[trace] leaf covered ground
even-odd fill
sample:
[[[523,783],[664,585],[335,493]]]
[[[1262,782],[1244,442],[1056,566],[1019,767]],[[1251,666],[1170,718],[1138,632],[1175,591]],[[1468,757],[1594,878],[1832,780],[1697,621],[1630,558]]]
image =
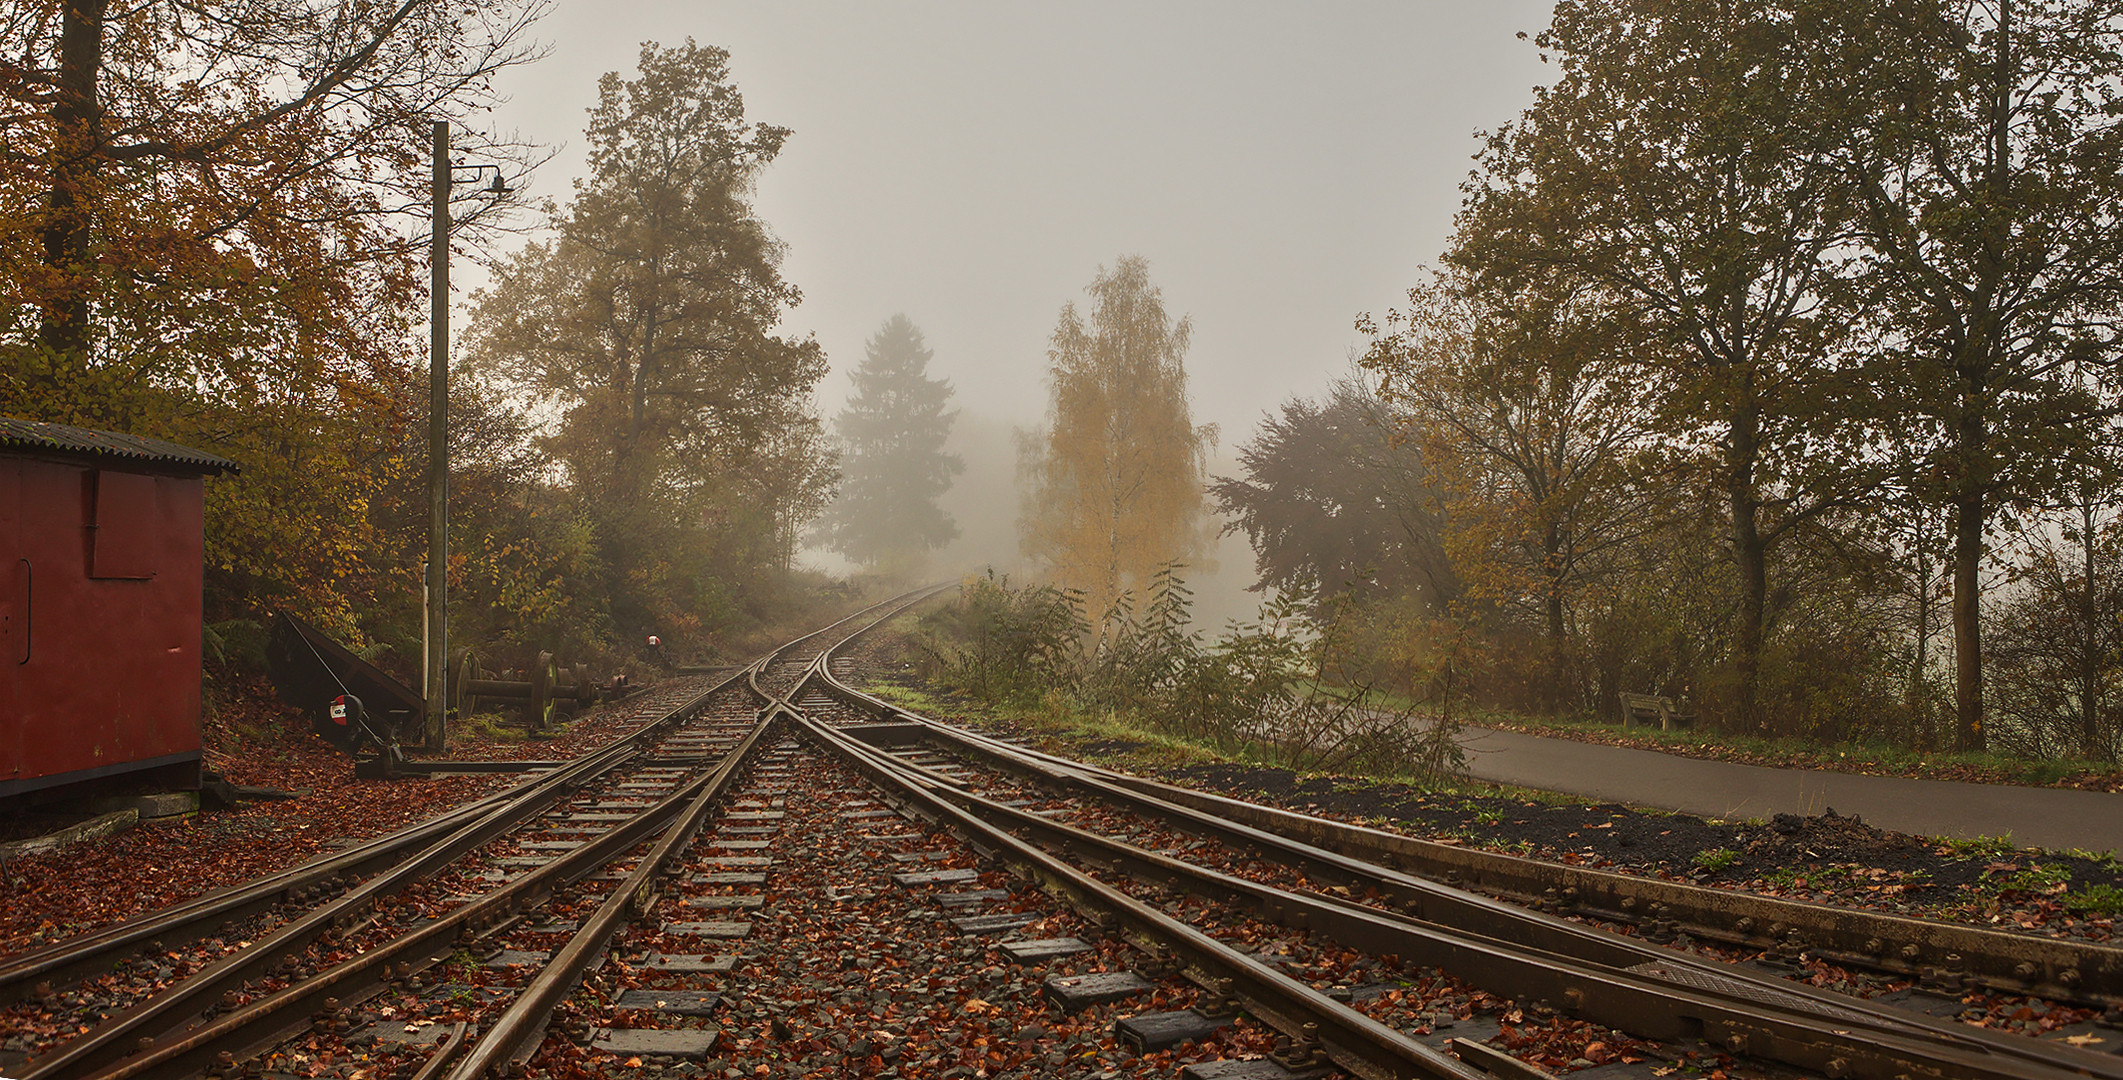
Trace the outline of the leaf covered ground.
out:
[[[235,784],[277,789],[293,797],[242,802],[236,807],[149,821],[112,836],[0,863],[0,890],[11,896],[34,896],[37,902],[0,905],[0,956],[19,953],[303,862],[339,845],[391,832],[521,778],[515,774],[461,775],[387,781],[354,779],[352,759],[312,733],[304,715],[276,701],[262,679],[233,688],[203,725],[206,765]],[[513,760],[569,757],[612,738],[619,722],[642,705],[640,697],[589,712],[553,739],[525,739],[504,730],[455,739],[449,754],[463,759]]]

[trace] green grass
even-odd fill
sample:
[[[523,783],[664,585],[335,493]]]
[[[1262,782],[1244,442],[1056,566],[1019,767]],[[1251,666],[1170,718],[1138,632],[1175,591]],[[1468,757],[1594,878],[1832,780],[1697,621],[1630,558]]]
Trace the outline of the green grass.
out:
[[[443,969],[442,976],[455,983],[470,983],[472,978],[481,968],[480,960],[476,958],[466,949],[459,949],[437,966]]]
[[[2071,848],[2053,852],[2058,855],[2085,860],[2103,869],[2116,869],[2118,865],[2118,854],[2114,851],[2095,852],[2077,848]]]
[[[1725,752],[1756,759],[1852,772],[1915,775],[1961,767],[1996,775],[2011,782],[2042,787],[2082,773],[2113,774],[2119,770],[2114,763],[2070,759],[2034,760],[1989,753],[1927,751],[1877,742],[1824,742],[1794,737],[1768,737],[1726,733],[1700,728],[1666,731],[1653,727],[1625,728],[1587,716],[1535,716],[1505,712],[1470,710],[1465,720],[1472,724],[1484,723],[1482,716],[1505,726],[1564,734],[1583,733],[1622,734],[1658,747],[1717,754]]]
[[[2061,887],[2069,883],[2071,876],[2069,868],[2059,864],[2030,863],[2026,868],[2013,871],[1985,871],[1981,878],[1983,885],[2002,891],[2016,891],[2046,893],[2061,891]]]
[[[484,712],[456,718],[453,722],[454,733],[462,737],[493,740],[503,742],[522,742],[531,737],[526,728],[516,725],[511,718],[499,713]]]
[[[1694,865],[1712,872],[1722,871],[1736,864],[1740,859],[1740,852],[1730,848],[1721,847],[1697,852],[1693,858]]]
[[[2123,890],[2109,884],[2096,884],[2068,893],[2062,898],[2063,906],[2070,911],[2111,917],[2123,916]]]
[[[951,707],[946,702],[922,690],[894,683],[876,683],[862,688],[866,693],[901,707],[911,712],[932,713]]]
[[[1207,763],[1221,763],[1280,768],[1283,764],[1255,746],[1224,747],[1159,730],[1124,715],[1082,708],[1056,694],[1033,708],[952,699],[920,688],[882,682],[863,687],[867,692],[911,712],[940,716],[963,713],[983,714],[1015,724],[1036,735],[1052,738],[1074,748],[1111,740],[1143,744],[1129,751],[1093,753],[1092,757],[1152,770]],[[1353,790],[1372,784],[1397,783],[1437,795],[1480,795],[1546,806],[1582,806],[1592,802],[1587,797],[1464,778],[1433,780],[1402,775],[1351,775],[1336,774],[1337,790]],[[1468,802],[1464,807],[1479,825],[1501,825],[1505,814]],[[1505,718],[1505,714],[1469,709],[1465,718],[1469,724],[1481,724],[1485,718]],[[1635,807],[1636,812],[1669,817],[1674,811],[1653,807]],[[1601,725],[1582,721],[1578,726],[1593,728]],[[1685,738],[1692,733],[1664,733]],[[1302,772],[1302,776],[1326,775]]]
[[[1946,849],[1949,856],[1956,859],[1993,858],[2013,853],[2016,849],[2011,842],[2010,832],[1997,836],[1980,836],[1971,839],[1941,838],[1940,842]]]
[[[1093,756],[1140,759],[1145,764],[1168,767],[1229,759],[1210,747],[1138,724],[1114,713],[1077,709],[1052,698],[1038,706],[1029,708],[1004,705],[970,705],[971,709],[1019,726],[1034,733],[1080,746],[1110,741],[1141,744],[1126,752]],[[906,710],[939,717],[968,710],[968,706],[925,691],[896,684],[872,684],[863,690]]]

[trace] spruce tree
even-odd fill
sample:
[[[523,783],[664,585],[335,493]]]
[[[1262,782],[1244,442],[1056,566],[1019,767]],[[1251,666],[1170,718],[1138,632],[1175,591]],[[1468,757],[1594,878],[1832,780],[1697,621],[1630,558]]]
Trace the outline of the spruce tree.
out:
[[[894,316],[867,342],[865,361],[850,374],[855,390],[834,422],[843,447],[841,488],[819,526],[827,547],[865,566],[910,573],[927,553],[958,536],[958,527],[935,501],[964,469],[963,460],[943,450],[957,411],[946,410],[952,391],[948,381],[929,378],[925,369],[932,357],[918,328],[903,314]]]

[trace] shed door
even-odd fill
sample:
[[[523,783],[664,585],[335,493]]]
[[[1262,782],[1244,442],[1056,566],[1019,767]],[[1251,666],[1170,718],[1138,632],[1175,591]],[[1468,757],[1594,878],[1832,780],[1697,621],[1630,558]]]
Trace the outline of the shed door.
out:
[[[157,481],[155,477],[105,469],[95,472],[95,516],[92,525],[90,577],[100,579],[150,579],[156,575],[155,556],[158,545]]]
[[[30,629],[33,569],[20,534],[20,461],[0,456],[0,783],[16,778],[22,772],[24,728],[23,710],[18,707],[23,665],[27,662],[32,644]]]

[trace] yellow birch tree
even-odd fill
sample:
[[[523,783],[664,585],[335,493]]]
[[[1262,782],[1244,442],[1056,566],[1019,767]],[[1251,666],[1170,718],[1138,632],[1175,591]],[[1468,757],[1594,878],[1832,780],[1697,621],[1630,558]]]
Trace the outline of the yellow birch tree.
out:
[[[1047,427],[1026,440],[1023,465],[1025,498],[1020,519],[1024,554],[1043,565],[1055,584],[1080,592],[1098,643],[1118,629],[1113,618],[1123,595],[1148,589],[1161,566],[1201,559],[1209,541],[1203,503],[1207,453],[1216,435],[1212,425],[1197,425],[1191,420],[1183,361],[1190,333],[1189,319],[1171,320],[1142,257],[1126,255],[1109,270],[1102,267],[1086,291],[1092,300],[1087,320],[1072,303],[1064,306],[1049,348],[1050,401]]]

